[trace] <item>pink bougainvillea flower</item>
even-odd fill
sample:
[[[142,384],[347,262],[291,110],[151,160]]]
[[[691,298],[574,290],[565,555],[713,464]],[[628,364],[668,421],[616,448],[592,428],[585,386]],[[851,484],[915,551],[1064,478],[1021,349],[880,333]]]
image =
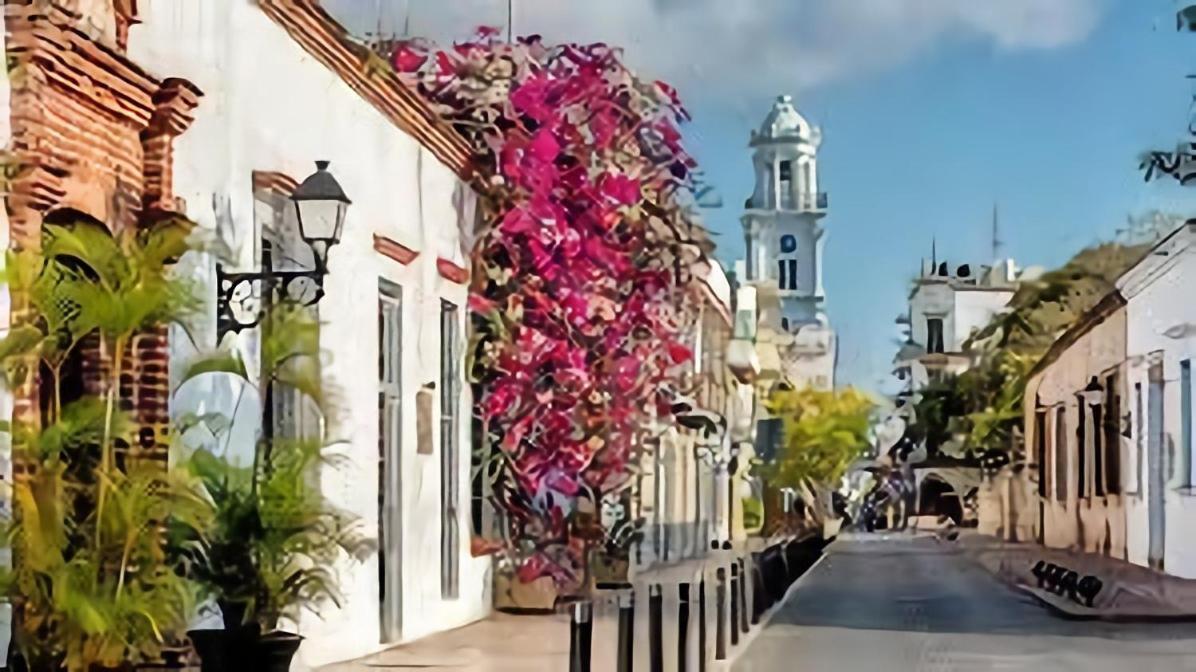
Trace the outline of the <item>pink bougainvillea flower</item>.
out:
[[[671,343],[668,347],[669,355],[674,364],[680,364],[692,359],[692,351],[687,347],[678,343]]]
[[[584,492],[600,495],[623,486],[634,471],[636,437],[648,416],[668,414],[669,399],[660,392],[680,374],[680,363],[693,357],[678,336],[692,322],[685,303],[693,300],[688,280],[673,267],[676,251],[662,230],[686,231],[688,215],[675,197],[695,164],[683,148],[676,123],[687,116],[669,85],[639,82],[620,60],[619,51],[603,44],[546,46],[537,36],[506,45],[493,30],[482,30],[474,41],[440,50],[417,44],[389,55],[401,77],[434,102],[470,141],[478,167],[494,176],[496,214],[473,252],[489,283],[475,285],[474,314],[491,314],[503,306],[501,320],[477,318],[483,353],[474,364],[481,391],[478,412],[506,455],[501,465],[504,490],[495,494],[509,521],[520,578],[549,576],[561,586],[572,585],[592,535],[575,524],[576,499]],[[654,225],[633,205],[651,209]]]
[[[496,302],[482,295],[475,293],[471,293],[468,298],[468,306],[470,310],[476,313],[485,314],[493,311],[498,307]]]
[[[410,73],[418,71],[427,61],[428,58],[426,53],[422,53],[417,51],[407,44],[399,44],[395,50],[392,59],[392,63],[395,69],[402,73]]]
[[[601,191],[604,197],[623,205],[630,205],[639,201],[641,196],[640,184],[637,180],[618,174],[607,174],[601,181]]]

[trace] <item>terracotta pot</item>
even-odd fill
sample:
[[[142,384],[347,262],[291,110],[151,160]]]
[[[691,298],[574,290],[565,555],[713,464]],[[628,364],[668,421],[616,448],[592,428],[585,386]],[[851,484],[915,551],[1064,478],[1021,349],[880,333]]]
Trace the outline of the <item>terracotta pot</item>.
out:
[[[496,610],[518,613],[552,613],[559,593],[550,577],[543,577],[532,582],[525,583],[510,575],[500,573],[495,575],[494,592],[494,606]]]

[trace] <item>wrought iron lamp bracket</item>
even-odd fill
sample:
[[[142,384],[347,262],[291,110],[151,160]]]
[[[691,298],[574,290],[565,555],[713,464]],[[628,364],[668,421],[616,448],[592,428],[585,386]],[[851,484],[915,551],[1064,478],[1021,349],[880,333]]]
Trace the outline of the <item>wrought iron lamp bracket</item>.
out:
[[[217,342],[223,341],[224,335],[258,327],[264,319],[269,306],[288,304],[300,306],[314,306],[323,298],[326,270],[320,265],[317,269],[289,271],[258,271],[230,273],[217,263]]]

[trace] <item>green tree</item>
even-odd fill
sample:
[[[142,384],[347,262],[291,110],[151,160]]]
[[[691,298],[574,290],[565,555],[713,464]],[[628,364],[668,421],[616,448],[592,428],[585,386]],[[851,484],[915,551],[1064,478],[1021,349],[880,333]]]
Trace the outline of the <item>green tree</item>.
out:
[[[842,391],[786,390],[773,393],[767,403],[770,412],[783,420],[783,436],[779,454],[769,463],[762,465],[761,473],[771,488],[793,488],[813,494],[817,501],[808,502],[817,513],[829,510],[829,497],[849,468],[871,446],[869,438],[875,404],[868,396],[850,388]]]
[[[172,277],[168,265],[186,250],[187,226],[180,221],[152,229],[127,230],[114,238],[100,228],[84,223],[45,227],[41,249],[10,253],[5,270],[18,320],[0,346],[0,358],[9,390],[35,382],[51,392],[44,409],[10,426],[16,459],[29,471],[12,486],[15,516],[5,532],[15,560],[1,583],[13,602],[16,625],[14,640],[31,669],[79,672],[154,661],[163,645],[180,636],[195,603],[196,585],[176,572],[170,545],[171,531],[183,527],[201,534],[211,521],[211,509],[195,477],[131,455],[120,468],[113,456],[117,445],[135,445],[135,422],[117,403],[122,359],[132,334],[183,318],[192,305],[188,285]],[[64,404],[59,372],[83,339],[96,337],[109,360],[101,396],[87,395]]]

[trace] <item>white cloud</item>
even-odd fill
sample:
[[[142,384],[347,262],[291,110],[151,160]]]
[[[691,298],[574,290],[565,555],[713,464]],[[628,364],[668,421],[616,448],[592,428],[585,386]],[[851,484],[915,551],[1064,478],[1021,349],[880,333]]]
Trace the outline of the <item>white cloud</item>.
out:
[[[688,100],[708,94],[721,97],[770,95],[780,90],[799,91],[830,82],[898,66],[949,41],[982,41],[1007,50],[1058,48],[1084,39],[1098,23],[1108,0],[512,0],[517,34],[540,33],[549,41],[603,41],[624,46],[628,61],[642,73],[675,82]],[[325,0],[325,5],[359,30],[375,26],[380,11],[385,29],[401,32],[405,23],[411,32],[443,40],[466,38],[478,24],[506,25],[506,0]]]

